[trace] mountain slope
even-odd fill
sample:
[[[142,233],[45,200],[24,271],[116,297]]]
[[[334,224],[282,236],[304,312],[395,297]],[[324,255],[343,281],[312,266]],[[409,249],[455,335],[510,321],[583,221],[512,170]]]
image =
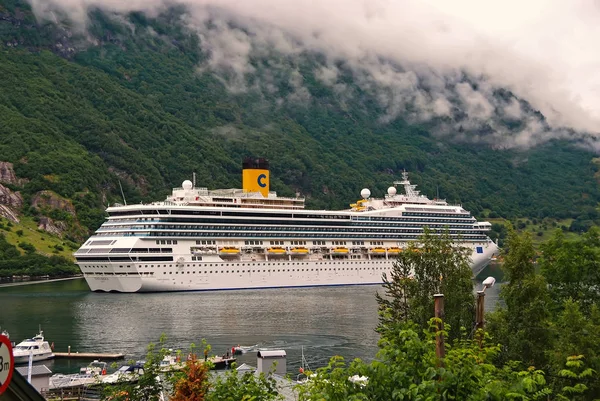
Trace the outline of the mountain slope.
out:
[[[592,153],[564,142],[554,141],[529,150],[505,150],[433,136],[427,125],[410,124],[401,118],[385,120],[385,112],[372,93],[357,84],[348,70],[341,77],[347,92],[337,92],[317,78],[319,55],[303,53],[292,58],[272,52],[253,59],[254,72],[247,75],[244,90],[233,89],[234,77],[228,80],[202,67],[208,53],[199,37],[177,22],[182,10],[175,9],[153,19],[133,12],[125,20],[94,11],[86,33],[68,26],[36,22],[28,5],[18,0],[1,0],[0,5],[0,76],[5,77],[0,95],[0,160],[14,163],[16,175],[27,183],[10,188],[23,191],[26,214],[32,197],[45,188],[73,201],[81,225],[93,230],[102,222],[104,204],[119,200],[119,179],[129,202],[159,199],[195,171],[198,185],[210,187],[240,187],[241,161],[247,155],[267,157],[272,165],[272,189],[290,195],[297,191],[309,196],[309,208],[344,207],[358,197],[361,188],[369,186],[374,196],[380,196],[405,168],[422,191],[432,197],[437,194],[482,216],[487,210],[504,217],[577,217],[589,213],[600,199]]]

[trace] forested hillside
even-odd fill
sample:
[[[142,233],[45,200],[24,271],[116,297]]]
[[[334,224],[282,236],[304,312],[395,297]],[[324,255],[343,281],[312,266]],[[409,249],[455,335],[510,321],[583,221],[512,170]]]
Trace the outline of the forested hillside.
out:
[[[44,189],[72,202],[74,215],[53,212],[52,219],[78,225],[85,231],[95,229],[102,221],[105,204],[120,200],[119,185],[121,181],[128,203],[161,199],[195,171],[198,185],[210,187],[240,187],[242,158],[249,155],[269,158],[271,165],[272,189],[287,195],[299,192],[305,195],[311,208],[343,208],[358,198],[361,188],[366,187],[377,197],[405,170],[424,193],[460,203],[480,217],[578,218],[590,222],[597,218],[596,206],[600,198],[593,153],[580,146],[555,140],[529,150],[497,149],[481,144],[447,139],[431,134],[427,124],[408,123],[402,116],[389,120],[382,118],[384,112],[372,93],[355,84],[351,72],[338,65],[344,86],[354,94],[350,99],[339,94],[314,74],[320,55],[303,53],[290,57],[271,52],[252,58],[254,70],[246,75],[245,90],[236,90],[231,83],[201,67],[207,52],[200,37],[179,22],[182,9],[173,9],[153,18],[134,12],[124,18],[93,11],[85,31],[61,21],[57,24],[36,20],[28,4],[20,0],[0,0],[0,161],[12,163],[19,182],[4,183],[12,191],[19,191],[24,199],[20,212],[30,216],[50,215],[51,210],[32,206],[32,199]],[[75,240],[81,240],[83,234],[73,234]]]

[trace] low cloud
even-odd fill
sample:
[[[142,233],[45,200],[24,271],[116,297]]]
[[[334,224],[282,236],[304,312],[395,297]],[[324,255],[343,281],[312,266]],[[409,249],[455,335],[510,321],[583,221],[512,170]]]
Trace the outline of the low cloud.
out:
[[[312,51],[324,55],[325,62],[314,71],[316,78],[328,85],[347,103],[353,92],[339,80],[340,72],[337,66],[341,62],[353,75],[356,83],[376,98],[386,112],[379,118],[384,123],[400,116],[411,121],[440,121],[436,133],[466,140],[489,143],[499,147],[529,147],[557,137],[581,141],[596,149],[600,130],[600,56],[596,44],[600,38],[600,11],[597,1],[583,0],[478,1],[474,0],[321,0],[178,0],[29,0],[39,18],[56,18],[56,13],[67,15],[80,26],[85,26],[88,11],[93,7],[120,14],[138,10],[155,16],[174,4],[183,4],[189,11],[182,22],[199,33],[203,47],[211,52],[207,64],[200,67],[211,69],[233,92],[248,90],[245,77],[255,71],[249,57],[275,51],[286,56]],[[289,83],[294,92],[287,97],[289,101],[309,102],[311,97],[297,71],[292,70]],[[508,129],[501,121],[519,120],[518,128]],[[497,96],[500,89],[515,96]]]

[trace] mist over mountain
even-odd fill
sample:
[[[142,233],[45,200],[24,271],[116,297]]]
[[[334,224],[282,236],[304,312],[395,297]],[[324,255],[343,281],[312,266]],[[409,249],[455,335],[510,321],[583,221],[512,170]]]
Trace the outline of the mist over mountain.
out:
[[[0,75],[5,77],[0,95],[0,162],[12,162],[17,179],[4,184],[23,195],[22,214],[49,215],[50,211],[32,204],[46,190],[73,203],[76,221],[86,228],[95,228],[102,222],[104,205],[120,200],[119,181],[130,203],[160,199],[195,171],[199,185],[215,188],[240,186],[241,159],[248,155],[268,157],[272,167],[272,188],[285,195],[304,194],[311,208],[345,208],[366,187],[380,197],[405,168],[423,193],[461,203],[479,217],[556,217],[593,223],[598,217],[595,207],[600,199],[598,184],[595,73],[596,53],[591,50],[595,29],[593,6],[580,3],[545,2],[543,17],[538,13],[541,2],[479,4],[459,1],[450,6],[440,2],[329,0],[324,2],[251,0],[243,2],[224,0],[141,1],[49,0],[0,0]],[[571,31],[559,27],[580,19]],[[70,220],[62,214],[53,213],[53,219]]]
[[[285,56],[312,54],[320,56],[313,67],[315,76],[342,98],[351,101],[357,97],[341,78],[346,72],[361,89],[373,95],[383,110],[378,120],[385,122],[401,117],[413,123],[429,122],[434,133],[462,140],[485,143],[498,147],[530,147],[559,137],[581,142],[595,149],[598,145],[600,96],[598,92],[600,59],[595,44],[599,37],[600,13],[597,3],[588,1],[537,0],[524,3],[516,0],[484,2],[465,0],[450,2],[439,0],[416,1],[362,0],[330,0],[319,2],[304,0],[178,0],[123,1],[115,0],[30,0],[37,17],[51,21],[66,17],[82,30],[90,26],[89,11],[99,9],[121,16],[138,11],[152,18],[179,4],[184,9],[179,21],[197,34],[207,57],[197,67],[219,75],[230,91],[270,90],[268,73],[257,71],[256,59],[275,53]],[[312,95],[303,84],[301,74],[290,79],[300,101]],[[267,69],[272,74],[281,66],[274,63]]]

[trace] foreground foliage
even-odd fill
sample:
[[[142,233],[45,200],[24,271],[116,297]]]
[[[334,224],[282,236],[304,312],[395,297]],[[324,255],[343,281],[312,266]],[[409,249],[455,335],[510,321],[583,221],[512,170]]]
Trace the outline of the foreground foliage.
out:
[[[474,320],[474,302],[473,287],[471,279],[472,273],[469,263],[470,250],[454,245],[447,232],[441,234],[426,230],[424,235],[399,254],[394,263],[389,277],[384,274],[383,280],[384,296],[376,295],[380,309],[388,311],[383,317],[382,324],[386,324],[388,315],[392,321],[414,322],[425,328],[432,315],[432,296],[439,293],[444,294],[445,312],[444,321],[452,327],[448,331],[450,338],[458,338],[461,328],[472,329]]]
[[[600,399],[600,382],[597,375],[600,370],[600,307],[598,294],[600,271],[596,262],[600,253],[600,244],[597,230],[593,230],[571,241],[566,239],[559,230],[552,239],[541,246],[542,254],[537,259],[529,235],[509,234],[508,247],[503,268],[508,282],[504,284],[500,294],[505,306],[498,307],[496,311],[488,314],[489,329],[494,339],[502,345],[499,361],[521,361],[521,367],[535,366],[547,372],[550,387],[555,390],[569,388],[574,391],[586,388],[585,397],[576,398],[574,392],[568,399]],[[574,375],[564,371],[565,360],[569,360],[570,367],[579,371]],[[540,274],[535,270],[539,266]]]
[[[376,360],[368,364],[358,359],[347,365],[342,358],[333,358],[328,366],[317,370],[316,375],[304,385],[298,387],[301,400],[333,400],[337,401],[352,400],[474,400],[565,400],[585,392],[586,387],[580,383],[555,391],[548,385],[545,372],[532,367],[520,371],[514,364],[498,365],[494,363],[501,347],[486,339],[481,346],[477,340],[458,340],[447,346],[443,366],[437,358],[435,350],[435,321],[431,320],[432,330],[421,330],[417,324],[398,322],[383,327],[379,353]],[[563,376],[579,378],[591,374],[590,370],[580,372],[581,360],[569,361],[563,370]]]

